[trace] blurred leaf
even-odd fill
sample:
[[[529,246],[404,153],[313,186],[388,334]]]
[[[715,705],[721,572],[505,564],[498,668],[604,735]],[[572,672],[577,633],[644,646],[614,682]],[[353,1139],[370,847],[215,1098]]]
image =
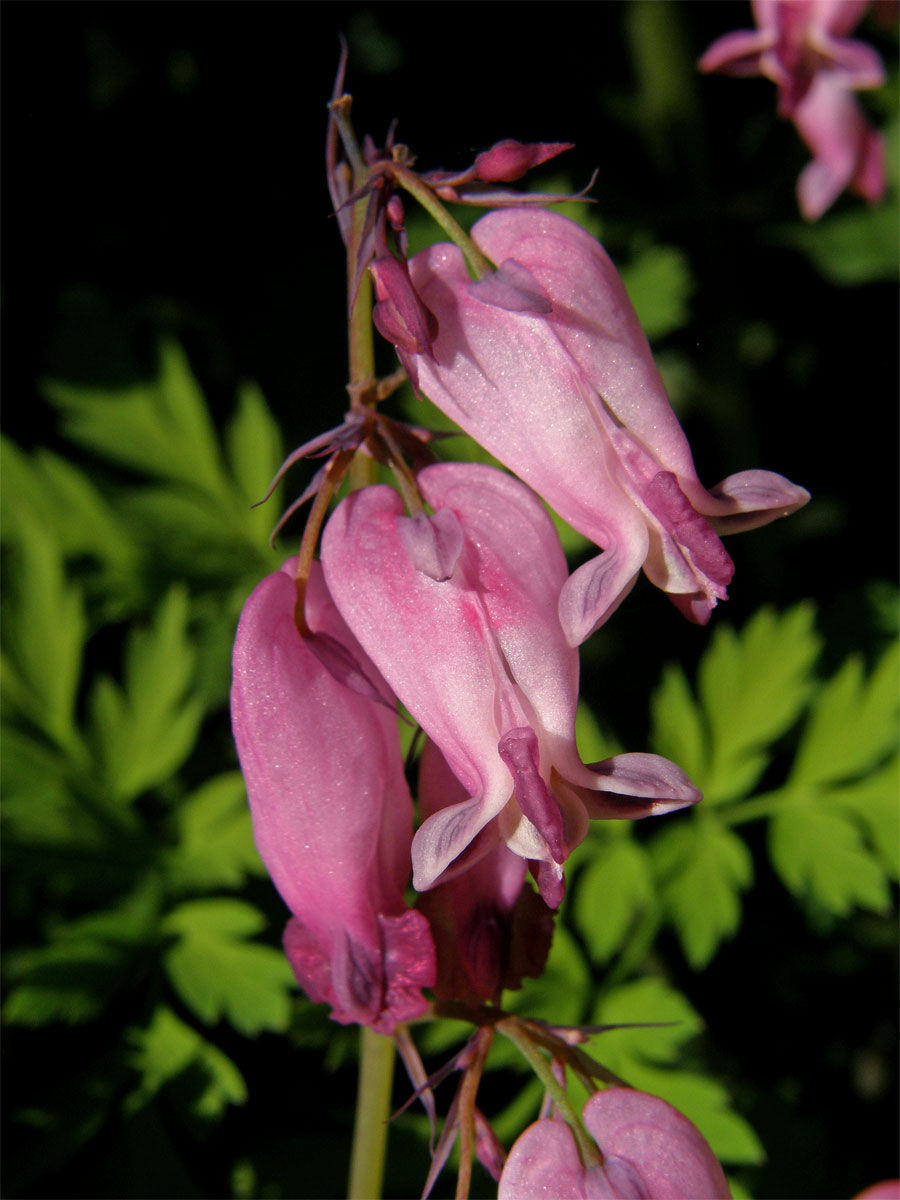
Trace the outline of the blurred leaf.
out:
[[[260,911],[245,903],[229,899],[206,899],[186,902],[175,908],[166,919],[165,930],[179,938],[165,955],[168,973],[183,1002],[208,1025],[224,1017],[238,1030],[247,1035],[254,1035],[265,1029],[285,1031],[289,1023],[295,977],[282,951],[261,944],[249,943],[245,939],[263,928],[265,921]]]
[[[792,795],[769,823],[769,850],[772,863],[785,885],[800,898],[812,900],[835,915],[846,915],[854,906],[885,913],[890,907],[890,893],[882,866],[865,846],[856,823],[838,808],[819,803],[810,795],[805,802]]]
[[[225,472],[210,416],[183,349],[174,341],[164,340],[160,347],[158,380],[113,391],[99,392],[93,388],[51,380],[43,381],[43,392],[63,415],[63,431],[70,440],[113,462],[154,476],[185,483],[230,502],[233,493]]]
[[[831,283],[841,286],[855,286],[881,280],[893,280],[897,278],[900,253],[896,207],[889,203],[866,209],[859,208],[854,211],[830,216],[812,226],[798,225],[779,238],[805,253],[823,277]]]
[[[125,1112],[136,1112],[166,1085],[189,1073],[196,1073],[199,1079],[194,1106],[195,1115],[208,1118],[221,1116],[229,1104],[243,1104],[247,1098],[247,1090],[242,1075],[230,1059],[193,1029],[183,1022],[166,1006],[161,1005],[156,1009],[149,1027],[131,1029],[127,1036],[133,1046],[132,1065],[142,1076],[141,1084],[125,1100]]]
[[[747,794],[756,784],[769,760],[765,748],[797,720],[811,691],[810,670],[821,645],[813,627],[815,609],[811,603],[802,603],[780,615],[768,607],[759,610],[739,634],[727,626],[720,626],[698,667],[698,693],[709,732],[709,767],[695,779],[704,792],[706,807]]]
[[[604,963],[624,942],[636,917],[654,897],[655,889],[646,850],[629,836],[611,838],[594,848],[593,856],[578,876],[574,891],[573,920],[594,960]]]
[[[850,657],[815,697],[792,768],[788,787],[843,780],[858,775],[875,765],[896,747],[900,698],[900,665],[896,643],[883,655],[868,681],[864,677],[862,660],[856,656]]]
[[[181,765],[195,744],[204,710],[200,698],[185,694],[193,670],[194,652],[187,635],[188,599],[185,589],[174,585],[157,609],[149,629],[133,628],[127,638],[124,655],[124,688],[120,688],[106,676],[97,677],[90,695],[90,733],[103,785],[115,800],[129,800],[168,778]]]
[[[166,858],[166,874],[173,887],[183,891],[197,891],[226,887],[240,887],[248,874],[265,875],[265,869],[254,845],[251,819],[243,778],[238,770],[214,777],[182,801],[175,814],[178,842]]]
[[[622,747],[609,730],[602,728],[593,711],[583,700],[579,700],[576,713],[576,742],[579,755],[585,763],[596,763],[622,752]]]
[[[10,552],[9,576],[4,613],[4,641],[8,651],[3,660],[4,699],[15,706],[48,736],[73,751],[78,747],[74,724],[74,703],[80,675],[86,624],[80,590],[67,583],[60,548],[45,526],[30,517],[22,517],[22,539]]]
[[[246,383],[239,389],[237,410],[226,428],[225,442],[231,471],[240,492],[247,503],[247,523],[265,543],[271,528],[274,524],[272,513],[278,514],[279,506],[277,494],[267,507],[249,508],[263,498],[282,459],[282,444],[280,431],[256,383]]]
[[[662,906],[677,931],[686,957],[695,969],[705,966],[712,958],[721,941],[733,935],[739,927],[741,919],[740,892],[750,886],[753,876],[752,858],[742,840],[719,822],[713,813],[696,812],[686,816],[655,833],[650,849],[652,863],[660,882]]]
[[[694,286],[687,255],[675,246],[651,245],[640,251],[619,271],[647,338],[651,343],[688,324],[691,318],[688,302]]]
[[[57,1021],[74,1024],[96,1019],[120,991],[135,980],[134,955],[155,935],[159,908],[159,890],[151,883],[143,884],[113,907],[57,927],[48,945],[34,949],[9,951],[5,958],[11,988],[2,1013],[9,1023],[37,1026]]]
[[[682,668],[670,662],[664,668],[661,682],[652,695],[650,703],[652,722],[651,744],[655,752],[673,760],[694,780],[703,779],[707,768],[707,739],[703,716],[692,694],[688,680]]]

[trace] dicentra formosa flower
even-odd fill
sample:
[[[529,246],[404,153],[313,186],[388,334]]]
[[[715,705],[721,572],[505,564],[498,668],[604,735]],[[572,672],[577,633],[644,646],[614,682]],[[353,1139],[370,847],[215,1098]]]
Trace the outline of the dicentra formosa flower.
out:
[[[346,653],[368,677],[373,695],[382,694],[383,705],[342,684],[302,638],[294,622],[295,592],[291,559],[282,570],[264,578],[246,602],[235,639],[231,701],[233,731],[248,792],[256,843],[270,876],[293,914],[285,930],[284,947],[300,984],[313,1001],[331,1004],[335,1021],[369,1025],[379,1032],[391,1032],[396,1024],[420,1016],[427,1005],[420,988],[435,983],[434,945],[424,916],[406,906],[403,893],[409,877],[413,810],[401,759],[393,697],[344,624],[329,597],[319,565],[314,563],[307,591],[306,614],[310,629],[327,640],[329,660]]]
[[[565,557],[550,518],[535,494],[510,475],[484,465],[444,463],[425,468],[417,477],[421,493],[435,514],[407,517],[400,495],[387,485],[372,486],[347,496],[331,515],[322,539],[322,563],[330,591],[345,621],[399,699],[442,752],[468,798],[432,813],[417,831],[412,845],[413,883],[418,890],[430,888],[453,863],[456,871],[489,851],[501,838],[513,852],[534,863],[542,897],[554,908],[562,898],[562,862],[585,835],[589,817],[640,817],[679,808],[700,799],[700,793],[676,764],[652,754],[624,754],[587,767],[576,752],[574,730],[578,682],[578,654],[566,641],[557,613],[559,592],[567,577]]]
[[[460,252],[453,244],[437,244],[412,258],[409,275],[419,297],[439,324],[430,352],[411,356],[422,392],[476,440],[540,494],[570,524],[602,548],[603,553],[576,570],[560,592],[560,617],[570,643],[579,644],[615,610],[642,570],[692,620],[704,624],[718,600],[726,597],[734,566],[718,534],[753,528],[794,511],[808,501],[808,493],[778,474],[754,469],[733,475],[709,491],[699,481],[686,438],[671,407],[640,324],[616,270],[600,244],[577,224],[553,212],[531,209],[507,209],[484,216],[472,229],[473,240],[500,270],[473,283]]]

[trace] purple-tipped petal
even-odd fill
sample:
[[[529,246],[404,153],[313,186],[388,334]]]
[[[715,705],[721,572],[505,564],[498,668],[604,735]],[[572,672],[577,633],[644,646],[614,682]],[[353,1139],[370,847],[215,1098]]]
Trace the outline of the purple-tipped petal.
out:
[[[702,794],[682,769],[662,756],[646,753],[622,753],[590,767],[597,777],[597,790],[578,789],[591,817],[624,818],[632,819],[675,811],[698,802],[702,799]]]
[[[443,582],[451,578],[463,547],[463,533],[458,518],[451,508],[443,508],[431,517],[421,514],[413,518],[398,518],[398,536],[416,569],[437,582]]]

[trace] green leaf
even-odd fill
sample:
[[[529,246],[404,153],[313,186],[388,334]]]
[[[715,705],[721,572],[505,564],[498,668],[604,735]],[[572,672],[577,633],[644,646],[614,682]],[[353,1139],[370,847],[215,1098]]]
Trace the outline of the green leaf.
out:
[[[705,727],[703,716],[692,694],[688,680],[682,668],[671,662],[664,669],[660,683],[651,697],[650,706],[652,721],[651,744],[655,752],[677,762],[693,780],[702,780],[707,773],[708,751]]]
[[[900,697],[900,667],[896,643],[882,657],[869,679],[865,680],[862,661],[857,655],[847,659],[841,668],[815,697],[791,771],[789,787],[850,779],[873,767],[895,748],[897,739],[898,701]]]
[[[652,342],[688,324],[691,318],[689,299],[694,287],[688,259],[683,251],[674,246],[652,245],[642,250],[621,269],[621,276],[648,340]]]
[[[621,746],[609,731],[602,728],[594,713],[583,700],[578,702],[575,730],[578,752],[585,763],[596,763],[621,752]]]
[[[856,906],[878,912],[887,912],[890,907],[890,893],[884,873],[878,861],[865,846],[856,823],[838,808],[815,802],[814,796],[805,801],[792,796],[769,823],[769,852],[774,867],[787,887],[801,899],[814,901],[835,915],[844,916]]]
[[[740,892],[750,886],[753,876],[752,858],[742,840],[718,821],[712,813],[697,812],[686,815],[657,832],[651,844],[651,859],[660,883],[662,906],[677,931],[685,955],[695,970],[705,966],[712,958],[721,942],[735,933],[741,922]]]
[[[194,652],[187,635],[188,598],[183,586],[173,586],[157,609],[150,628],[132,628],[125,646],[123,690],[105,675],[96,678],[90,697],[90,732],[103,786],[114,799],[127,801],[167,779],[183,763],[196,742],[204,707],[199,697],[185,694],[194,666]]]
[[[896,880],[900,879],[900,807],[897,802],[900,791],[900,757],[896,756],[881,769],[860,780],[828,792],[825,797],[828,804],[837,806],[851,815],[862,829],[875,852],[882,868],[888,877]]]
[[[673,1022],[660,1028],[616,1029],[592,1036],[586,1049],[596,1059],[633,1086],[665,1099],[696,1124],[721,1159],[736,1163],[762,1162],[763,1152],[758,1139],[748,1124],[731,1109],[727,1091],[717,1082],[701,1074],[673,1068],[683,1053],[682,1047],[702,1029],[702,1021],[685,996],[657,978],[648,977],[618,986],[601,998],[592,1017],[596,1024],[614,1024],[622,1022]]]
[[[6,698],[47,735],[70,750],[78,748],[74,722],[74,703],[80,675],[86,624],[80,590],[67,583],[60,548],[45,526],[27,516],[22,519],[23,538],[10,553],[4,639],[8,652],[2,663]]]
[[[197,1077],[196,1096],[192,1107],[196,1116],[210,1118],[221,1116],[229,1104],[244,1104],[247,1098],[247,1089],[241,1073],[229,1058],[176,1016],[167,1006],[160,1005],[155,1011],[149,1027],[131,1029],[127,1034],[133,1048],[130,1065],[142,1075],[140,1086],[125,1099],[125,1111],[130,1114],[141,1108],[164,1087],[189,1074]]]
[[[233,493],[223,467],[214,429],[203,397],[192,374],[184,351],[174,342],[166,339],[160,347],[158,380],[114,391],[100,392],[92,388],[47,379],[42,386],[46,397],[64,414],[63,431],[70,440],[111,461],[156,477],[175,480],[230,501]]]
[[[72,1025],[98,1018],[118,993],[135,981],[135,957],[155,935],[159,908],[158,889],[151,883],[141,885],[112,908],[94,913],[59,927],[48,945],[34,949],[9,951],[6,963],[11,988],[3,1012],[7,1022],[31,1026],[38,1026],[58,1021]]]
[[[251,819],[244,782],[240,772],[235,771],[216,776],[182,801],[175,815],[178,841],[166,858],[166,876],[177,891],[195,891],[224,887],[240,887],[248,874],[265,875],[265,869],[254,845]]]
[[[245,939],[263,928],[265,921],[258,909],[239,901],[227,899],[206,899],[186,902],[175,908],[165,922],[166,931],[176,936],[178,941],[166,952],[166,965],[170,978],[182,1001],[206,1023],[211,1024],[223,1017],[245,1035],[254,1035],[265,1029],[284,1031],[289,1024],[294,975],[283,953],[267,945],[248,943]]]
[[[900,257],[896,207],[889,203],[877,207],[834,215],[816,223],[815,228],[797,225],[784,239],[804,252],[825,279],[840,286],[855,286],[880,280],[894,280],[897,276],[897,264]]]
[[[270,501],[268,507],[249,508],[263,498],[282,459],[282,442],[279,429],[258,386],[254,383],[246,383],[239,389],[237,411],[227,426],[225,439],[229,464],[240,493],[246,502],[247,525],[265,542],[273,524],[272,511],[277,515],[280,509],[277,492]]]
[[[814,606],[804,602],[780,615],[770,608],[761,608],[738,635],[727,626],[720,626],[698,669],[698,693],[709,731],[710,757],[708,772],[696,781],[703,788],[706,806],[746,795],[755,785],[770,760],[765,747],[792,726],[800,714],[811,690],[810,671],[819,650],[819,639],[813,630]]]
[[[592,858],[578,876],[574,892],[573,919],[593,959],[605,963],[625,941],[636,917],[653,900],[655,889],[646,850],[631,838],[619,836],[595,846]]]

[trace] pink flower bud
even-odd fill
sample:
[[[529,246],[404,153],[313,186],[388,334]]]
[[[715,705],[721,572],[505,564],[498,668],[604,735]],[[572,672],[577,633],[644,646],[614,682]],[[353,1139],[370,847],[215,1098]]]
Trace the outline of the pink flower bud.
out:
[[[421,390],[461,427],[535,489],[568,522],[605,551],[579,568],[562,588],[559,612],[570,643],[579,644],[615,610],[642,570],[694,621],[705,623],[718,600],[725,598],[734,567],[717,535],[754,527],[798,509],[809,495],[778,474],[755,470],[733,476],[708,492],[698,480],[686,438],[672,410],[642,330],[618,274],[601,246],[579,225],[553,212],[521,208],[493,212],[477,222],[472,231],[476,243],[492,261],[503,264],[496,276],[472,284],[459,249],[443,243],[417,254],[409,264],[413,285],[440,325],[429,356],[415,356]]]
[[[512,139],[506,139],[497,143],[488,150],[478,155],[475,160],[475,175],[479,180],[490,183],[501,182],[514,182],[523,176],[532,168],[571,148],[573,143],[550,143],[524,144]]]
[[[428,355],[438,328],[435,317],[422,302],[411,282],[407,262],[387,253],[374,259],[368,266],[374,282],[376,302],[373,308],[373,320],[381,335],[395,345],[414,384],[416,380],[415,367],[407,365],[410,355]]]
[[[434,950],[426,919],[404,904],[412,829],[412,803],[405,780],[394,711],[341,683],[299,634],[293,619],[295,592],[290,561],[259,584],[244,606],[234,646],[231,704],[234,735],[247,787],[257,846],[273,880],[293,915],[285,932],[285,948],[299,982],[313,1001],[331,1004],[335,1021],[370,1025],[379,1032],[391,1032],[395,1023],[420,1016],[426,1005],[420,989],[434,983]],[[370,687],[392,703],[393,697],[331,603],[318,563],[314,564],[307,595],[307,620],[314,631],[339,647],[368,674]]]
[[[581,1160],[573,1132],[559,1119],[540,1120],[529,1126],[513,1145],[499,1182],[498,1200],[544,1200],[548,1195],[561,1200],[582,1200],[587,1197],[628,1200],[730,1200],[731,1194],[721,1167],[705,1139],[689,1120],[660,1098],[617,1086],[593,1094],[583,1110],[584,1124],[602,1152],[601,1165],[585,1165]]]
[[[444,463],[428,467],[417,477],[421,492],[435,516],[406,518],[399,494],[383,484],[351,494],[335,509],[322,537],[322,563],[331,593],[346,622],[392,689],[440,749],[463,789],[465,798],[428,815],[412,840],[413,882],[418,891],[432,887],[452,862],[455,872],[489,850],[489,839],[502,839],[515,854],[536,863],[542,897],[554,908],[562,897],[562,861],[585,834],[589,817],[641,817],[694,803],[701,795],[679,767],[655,755],[623,755],[586,767],[575,749],[574,728],[578,680],[578,655],[566,641],[557,612],[559,592],[567,577],[566,562],[553,524],[537,497],[514,477],[484,465]],[[425,536],[422,522],[431,523],[433,536]]]

